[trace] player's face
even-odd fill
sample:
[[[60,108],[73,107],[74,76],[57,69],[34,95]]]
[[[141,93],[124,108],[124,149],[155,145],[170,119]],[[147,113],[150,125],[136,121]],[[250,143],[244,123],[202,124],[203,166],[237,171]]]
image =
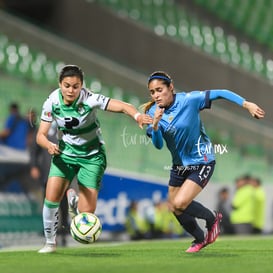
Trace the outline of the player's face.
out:
[[[171,105],[173,101],[174,98],[173,93],[174,88],[172,83],[169,87],[161,80],[159,79],[155,79],[150,82],[148,87],[150,91],[151,96],[153,100],[160,108],[165,108]]]
[[[82,87],[82,83],[79,77],[73,76],[71,77],[67,77],[63,78],[62,82],[59,83],[60,88],[63,96],[64,103],[67,104],[72,104],[78,97],[80,93],[80,91]]]

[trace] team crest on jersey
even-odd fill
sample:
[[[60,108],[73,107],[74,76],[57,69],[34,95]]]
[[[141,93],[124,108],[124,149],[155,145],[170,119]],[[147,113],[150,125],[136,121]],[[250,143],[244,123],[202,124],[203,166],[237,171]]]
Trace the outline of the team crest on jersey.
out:
[[[173,116],[169,116],[168,119],[169,123],[170,122],[172,121],[174,117]]]
[[[61,111],[60,107],[55,107],[54,112],[56,115],[59,115]]]

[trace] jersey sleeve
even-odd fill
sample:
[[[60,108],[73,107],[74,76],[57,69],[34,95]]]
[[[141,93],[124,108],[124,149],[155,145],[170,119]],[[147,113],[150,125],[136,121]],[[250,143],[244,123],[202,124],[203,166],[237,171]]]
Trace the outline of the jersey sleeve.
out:
[[[43,121],[51,122],[53,121],[52,112],[52,101],[50,95],[44,103],[42,108],[41,119]]]
[[[148,125],[148,129],[147,127],[146,132],[147,136],[151,138],[152,140],[153,145],[158,149],[161,149],[162,148],[164,144],[163,142],[163,138],[162,134],[160,130],[160,128],[156,131],[154,131],[151,125]]]
[[[209,93],[209,97],[211,101],[218,99],[225,99],[241,106],[242,106],[245,99],[239,95],[229,90],[210,90]]]
[[[200,109],[203,110],[201,109],[206,109],[211,108],[210,92],[211,91],[205,91],[201,92],[204,94],[204,100],[202,104],[201,105]]]
[[[200,109],[198,110],[202,110],[206,108],[210,108],[211,107],[211,103],[210,99],[209,94],[210,91],[193,91],[189,93],[187,93],[186,97],[189,97],[192,102],[196,102],[193,104]]]
[[[90,93],[88,99],[87,97],[86,103],[92,108],[98,108],[102,110],[106,110],[108,104],[110,100],[110,98],[105,96],[101,94],[94,93]]]

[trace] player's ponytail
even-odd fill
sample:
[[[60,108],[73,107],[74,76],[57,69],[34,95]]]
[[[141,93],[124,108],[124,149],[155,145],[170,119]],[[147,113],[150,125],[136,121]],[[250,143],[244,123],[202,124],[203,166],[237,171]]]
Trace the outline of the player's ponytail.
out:
[[[154,101],[150,101],[146,103],[144,103],[144,104],[140,106],[140,109],[144,112],[142,113],[147,113],[148,111],[155,103]]]

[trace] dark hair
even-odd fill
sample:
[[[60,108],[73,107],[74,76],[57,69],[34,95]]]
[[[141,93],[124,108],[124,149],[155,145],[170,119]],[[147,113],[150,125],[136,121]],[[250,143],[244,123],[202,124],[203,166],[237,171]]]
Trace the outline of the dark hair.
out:
[[[155,71],[149,76],[148,81],[148,86],[151,81],[155,79],[162,80],[164,85],[165,84],[168,88],[173,82],[173,81],[169,75],[166,72],[162,71]],[[141,108],[145,114],[152,106],[153,106],[155,102],[151,100],[151,101],[148,102],[142,105]]]
[[[15,111],[19,110],[19,106],[16,102],[12,102],[12,104],[11,102],[9,106],[10,110],[14,110]]]
[[[82,70],[79,66],[75,65],[65,65],[60,72],[59,77],[59,83],[61,83],[64,78],[67,77],[71,77],[75,76],[79,78],[82,84],[83,82],[84,74]]]
[[[173,82],[171,78],[166,72],[162,71],[156,71],[154,72],[149,76],[148,81],[148,86],[149,84],[152,80],[157,79],[162,80],[164,83],[165,84],[169,87],[172,82]]]
[[[219,190],[219,194],[226,193],[230,192],[228,191],[230,190],[226,187],[224,187]]]

